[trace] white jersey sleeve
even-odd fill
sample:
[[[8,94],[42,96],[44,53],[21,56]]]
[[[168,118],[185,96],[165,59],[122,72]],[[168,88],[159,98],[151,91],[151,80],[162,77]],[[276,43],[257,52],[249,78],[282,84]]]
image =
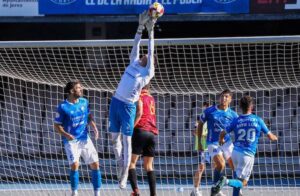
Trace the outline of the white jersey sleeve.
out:
[[[137,101],[138,101],[142,89],[147,83],[147,78],[149,78],[148,74],[148,70],[144,67],[140,66],[138,61],[135,61],[135,62],[127,67],[124,73],[121,78],[121,80],[116,91],[115,96],[117,98],[122,101],[124,101],[128,103],[133,103]]]
[[[148,59],[147,63],[146,68],[148,72],[147,76],[145,78],[145,82],[147,85],[154,76],[154,72],[155,74],[154,69],[154,36],[152,35],[149,36],[148,47]],[[153,30],[151,33],[153,34]]]
[[[139,59],[140,51],[140,43],[142,34],[138,34],[138,32],[135,36],[133,48],[132,48],[130,56],[130,64],[134,63],[133,62],[138,60]]]
[[[148,59],[146,67],[140,66],[139,61],[139,47],[140,43],[141,35],[136,34],[133,48],[131,53],[130,60],[131,63],[129,65],[122,76],[115,94],[115,97],[120,100],[129,103],[133,103],[138,101],[142,88],[153,78],[154,74],[154,56],[153,58],[154,50],[154,41],[153,36],[149,37],[148,46]]]

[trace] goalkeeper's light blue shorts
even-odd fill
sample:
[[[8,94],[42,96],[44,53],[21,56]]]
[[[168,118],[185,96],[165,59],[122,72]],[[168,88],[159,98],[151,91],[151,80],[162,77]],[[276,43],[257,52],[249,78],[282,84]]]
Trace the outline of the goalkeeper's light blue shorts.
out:
[[[109,131],[112,132],[117,133],[121,131],[124,135],[128,136],[132,136],[134,127],[134,123],[136,115],[136,104],[134,103],[126,103],[114,97],[113,96],[110,104],[109,117]]]

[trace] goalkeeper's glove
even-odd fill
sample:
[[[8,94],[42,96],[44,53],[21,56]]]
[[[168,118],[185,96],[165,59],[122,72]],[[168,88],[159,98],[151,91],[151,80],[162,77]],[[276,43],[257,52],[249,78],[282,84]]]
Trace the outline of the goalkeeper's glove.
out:
[[[147,11],[142,12],[144,13],[139,14],[139,25],[137,31],[138,34],[142,34],[143,31],[145,27],[144,27],[146,23],[149,19],[150,18]]]
[[[151,18],[151,19],[147,21],[146,25],[145,25],[149,34],[153,31],[155,23],[156,23],[157,19]]]

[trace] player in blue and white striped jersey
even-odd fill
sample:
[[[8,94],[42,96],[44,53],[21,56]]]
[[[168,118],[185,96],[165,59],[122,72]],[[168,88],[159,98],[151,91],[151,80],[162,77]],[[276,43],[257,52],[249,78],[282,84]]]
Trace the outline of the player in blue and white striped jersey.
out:
[[[118,165],[118,169],[119,187],[122,189],[126,187],[128,175],[128,171],[131,158],[132,149],[131,144],[131,138],[133,133],[134,123],[136,112],[136,102],[138,101],[142,88],[147,85],[154,75],[154,30],[153,30],[156,19],[150,18],[146,10],[139,17],[139,24],[137,32],[135,36],[134,43],[130,57],[130,63],[123,74],[115,93],[111,101],[109,115],[109,130],[111,134],[115,157]],[[143,31],[146,25],[149,37],[148,46],[148,54],[140,58],[140,43]],[[123,147],[122,146],[121,137],[121,133],[123,137]],[[122,156],[122,148],[124,152],[123,151],[124,156]]]
[[[90,113],[88,100],[82,97],[82,87],[80,81],[73,81],[66,84],[65,88],[65,92],[68,98],[58,105],[54,125],[55,129],[61,134],[63,141],[66,154],[71,168],[70,177],[72,193],[72,196],[78,195],[79,175],[78,168],[79,170],[79,160],[81,156],[82,156],[86,164],[89,164],[92,171],[91,175],[92,177],[92,182],[94,189],[95,196],[100,196],[101,178],[101,174],[99,168],[99,161],[98,154],[88,134],[88,124],[93,128],[95,135],[95,139],[98,139],[98,131],[95,123],[91,114]]]
[[[222,187],[226,184],[234,188],[233,191],[233,196],[238,196],[241,188],[244,186],[246,186],[252,171],[254,162],[254,159],[258,143],[260,137],[262,132],[268,136],[271,141],[277,141],[277,136],[270,132],[262,119],[256,115],[252,113],[254,105],[253,98],[247,95],[240,99],[240,108],[242,109],[243,113],[228,126],[220,135],[220,143],[223,143],[223,139],[227,133],[233,132],[235,140],[234,143],[234,147],[232,157],[237,179],[228,179],[224,176],[213,186],[212,191],[212,195],[216,194]]]

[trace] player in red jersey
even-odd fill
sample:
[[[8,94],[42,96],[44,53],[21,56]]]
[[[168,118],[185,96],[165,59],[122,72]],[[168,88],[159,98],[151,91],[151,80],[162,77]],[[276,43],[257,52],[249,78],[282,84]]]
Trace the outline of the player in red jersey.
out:
[[[141,154],[143,157],[143,162],[144,168],[147,173],[150,191],[150,196],[156,196],[156,179],[153,167],[153,162],[155,151],[156,138],[158,134],[158,130],[156,125],[155,102],[154,98],[150,95],[149,88],[150,85],[148,83],[142,90],[139,101],[138,101],[134,132],[132,139],[132,155],[131,162],[129,168],[129,180],[133,191],[132,196],[139,196],[139,190],[137,185],[136,164],[139,157]]]

